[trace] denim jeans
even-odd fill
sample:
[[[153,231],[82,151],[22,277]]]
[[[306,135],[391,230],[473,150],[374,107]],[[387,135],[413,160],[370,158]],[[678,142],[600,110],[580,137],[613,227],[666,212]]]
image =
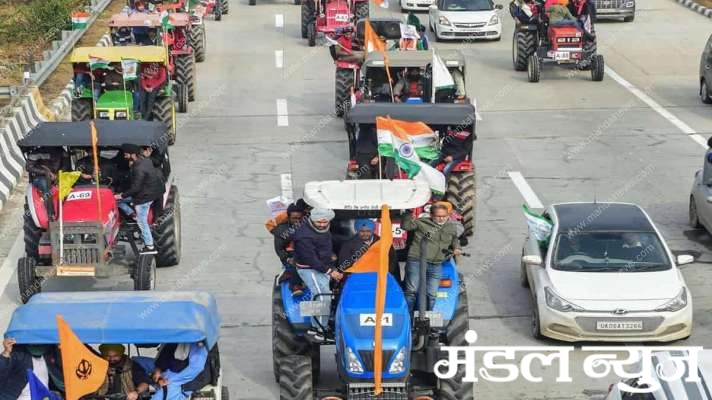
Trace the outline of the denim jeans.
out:
[[[142,204],[135,205],[137,215],[137,219],[138,225],[141,231],[143,241],[146,246],[153,246],[153,240],[150,228],[148,221],[148,216],[151,205],[154,201],[150,201]]]
[[[131,197],[127,197],[122,199],[118,200],[117,205],[120,210],[127,216],[131,216],[135,214],[135,211],[131,205],[132,198]]]
[[[405,288],[405,296],[411,313],[413,312],[418,293],[420,282],[420,261],[416,261],[408,260],[406,265]],[[426,310],[433,310],[442,273],[442,264],[427,263],[426,279],[427,283],[426,287],[428,304]]]
[[[324,301],[331,306],[331,292],[329,287],[330,277],[324,273],[313,269],[306,269],[298,268],[297,270],[305,285],[309,288],[312,298],[309,300],[316,301]],[[321,317],[312,318],[312,326],[317,329],[320,330],[319,324],[326,328],[328,323],[329,316],[319,316]],[[318,294],[323,294],[324,296],[317,297]],[[319,325],[317,322],[318,319]]]
[[[142,101],[141,104],[141,112],[143,120],[152,121],[153,117],[152,112],[159,88],[155,88],[150,92],[142,89],[141,92]]]

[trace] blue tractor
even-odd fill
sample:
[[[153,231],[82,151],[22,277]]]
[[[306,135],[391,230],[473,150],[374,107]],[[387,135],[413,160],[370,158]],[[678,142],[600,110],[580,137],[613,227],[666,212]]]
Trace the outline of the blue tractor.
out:
[[[280,384],[280,399],[302,400],[323,399],[421,399],[464,400],[473,399],[473,383],[463,383],[464,369],[448,380],[439,380],[433,372],[435,363],[446,356],[440,346],[466,346],[465,335],[469,328],[467,294],[453,258],[443,263],[443,273],[434,309],[426,312],[425,284],[420,287],[414,320],[410,315],[403,290],[395,278],[388,274],[385,308],[383,317],[382,368],[383,394],[374,398],[374,342],[376,273],[348,274],[341,287],[333,287],[330,305],[320,299],[312,299],[308,289],[300,297],[294,298],[286,282],[280,282],[280,274],[275,278],[273,292],[273,364],[275,378]],[[331,227],[337,254],[341,239],[354,236],[353,223],[355,218],[379,218],[381,203],[390,205],[394,237],[400,226],[401,210],[421,208],[430,198],[430,189],[426,183],[410,180],[350,180],[306,183],[303,199],[312,206],[332,209],[337,213]],[[329,339],[324,345],[335,345],[336,361],[340,385],[330,388],[319,388],[320,360],[320,345],[308,342],[303,334],[312,326],[312,318],[329,315],[329,323],[324,328]]]

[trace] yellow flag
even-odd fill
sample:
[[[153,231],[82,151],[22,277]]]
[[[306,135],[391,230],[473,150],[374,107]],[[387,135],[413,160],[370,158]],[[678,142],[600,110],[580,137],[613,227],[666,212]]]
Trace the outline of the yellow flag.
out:
[[[79,178],[82,172],[78,171],[73,171],[67,172],[63,171],[59,171],[59,201],[63,201],[67,197],[71,191],[73,186]]]
[[[79,339],[64,320],[60,314],[56,316],[59,335],[60,348],[62,361],[62,367],[65,385],[66,400],[78,400],[83,396],[97,391],[106,379],[108,367],[108,362],[90,351]]]

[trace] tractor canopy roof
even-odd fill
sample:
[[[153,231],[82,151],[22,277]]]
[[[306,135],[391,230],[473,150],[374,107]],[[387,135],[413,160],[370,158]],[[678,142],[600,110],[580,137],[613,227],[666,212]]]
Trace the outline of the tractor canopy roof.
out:
[[[99,46],[95,47],[76,47],[70,56],[70,63],[89,63],[91,57],[99,58],[111,62],[121,62],[122,59],[133,59],[142,62],[157,62],[167,64],[168,60],[166,49],[160,46],[116,46],[102,47]]]
[[[390,40],[396,40],[401,38],[400,24],[402,23],[401,18],[389,17],[377,17],[369,19],[372,26],[376,34]],[[362,41],[364,40],[365,30],[365,23],[366,19],[360,19],[356,24],[356,36]]]
[[[5,337],[13,337],[21,344],[55,344],[59,342],[56,320],[56,315],[61,315],[82,342],[89,344],[118,343],[138,344],[189,343],[205,342],[210,349],[218,341],[220,322],[216,300],[211,294],[203,292],[177,291],[164,292],[156,291],[137,292],[133,291],[114,291],[106,292],[65,292],[43,293],[33,296],[27,304],[19,307],[14,311]]]
[[[476,111],[474,106],[469,103],[426,103],[422,104],[388,103],[374,102],[376,103],[358,103],[349,111],[346,120],[347,123],[358,124],[375,124],[376,117],[382,117],[389,116],[394,119],[414,122],[419,121],[427,124],[440,125],[470,126],[475,124],[476,118]]]
[[[134,12],[130,13],[122,12],[113,15],[109,22],[109,27],[136,27],[140,26],[153,27],[162,27],[161,15],[158,13],[146,13]],[[187,13],[169,13],[169,21],[171,25],[181,27],[186,26],[191,24],[190,17]]]
[[[318,181],[308,182],[304,188],[304,199],[310,206],[335,210],[359,211],[380,210],[384,203],[394,210],[414,209],[427,203],[431,197],[431,192],[428,184],[422,181],[410,180],[355,180],[333,181]]]
[[[433,61],[433,51],[388,51],[387,55],[390,67],[395,67],[399,68],[406,67],[425,67]],[[465,64],[465,60],[462,54],[456,50],[445,50],[437,53],[448,67],[463,67]],[[385,66],[384,55],[380,52],[370,52],[367,56],[363,66],[370,67],[382,68]]]
[[[118,147],[125,143],[134,144],[140,146],[151,146],[157,149],[162,154],[166,151],[168,138],[169,137],[167,127],[162,123],[157,121],[119,120],[112,121],[104,120],[96,120],[96,127],[99,147]],[[92,146],[90,120],[75,122],[47,122],[39,125],[32,130],[22,139],[17,144],[23,151],[38,147],[88,147]]]

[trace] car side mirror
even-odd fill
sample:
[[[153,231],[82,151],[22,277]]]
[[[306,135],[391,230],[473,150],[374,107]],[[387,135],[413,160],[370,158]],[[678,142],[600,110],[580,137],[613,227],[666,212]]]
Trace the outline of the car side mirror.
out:
[[[681,265],[689,264],[693,262],[694,262],[694,258],[692,255],[682,254],[684,255],[679,255],[676,257],[676,261],[678,266]]]
[[[496,4],[495,7],[495,9],[500,10],[504,9],[503,8],[503,5],[501,4]]]
[[[527,265],[541,266],[543,263],[541,256],[535,255],[526,255],[522,257],[522,262]]]

